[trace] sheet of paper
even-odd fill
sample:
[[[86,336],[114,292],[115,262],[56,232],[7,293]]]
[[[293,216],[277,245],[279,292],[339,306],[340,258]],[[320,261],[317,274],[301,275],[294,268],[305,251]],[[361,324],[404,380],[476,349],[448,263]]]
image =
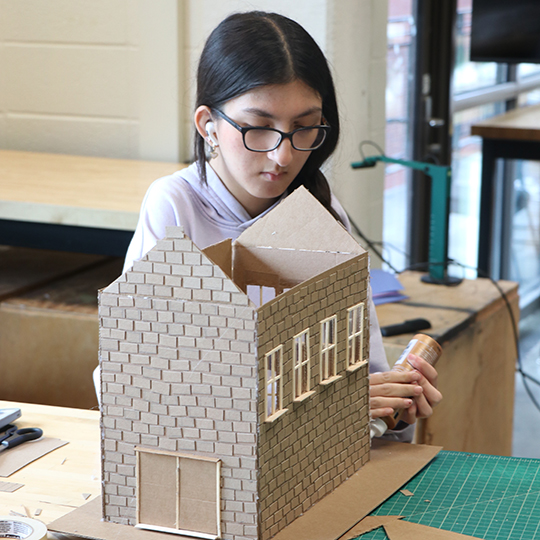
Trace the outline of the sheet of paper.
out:
[[[399,291],[403,291],[403,286],[395,275],[380,269],[370,269],[370,281],[375,305],[380,305],[386,303],[398,301],[409,298]]]
[[[0,453],[0,477],[8,477],[32,462],[58,448],[68,444],[68,442],[53,438],[44,437],[38,440],[24,443],[14,448],[6,450]]]

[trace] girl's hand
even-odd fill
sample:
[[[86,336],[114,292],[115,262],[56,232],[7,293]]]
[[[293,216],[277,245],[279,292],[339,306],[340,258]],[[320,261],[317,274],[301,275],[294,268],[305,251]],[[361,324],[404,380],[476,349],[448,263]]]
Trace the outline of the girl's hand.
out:
[[[405,409],[401,419],[411,425],[418,418],[425,418],[431,416],[433,409],[442,399],[442,395],[437,389],[437,381],[438,375],[436,369],[418,356],[411,354],[408,358],[409,363],[416,369],[412,371],[401,371],[397,370],[370,374],[370,413],[372,418],[392,415],[396,409]]]

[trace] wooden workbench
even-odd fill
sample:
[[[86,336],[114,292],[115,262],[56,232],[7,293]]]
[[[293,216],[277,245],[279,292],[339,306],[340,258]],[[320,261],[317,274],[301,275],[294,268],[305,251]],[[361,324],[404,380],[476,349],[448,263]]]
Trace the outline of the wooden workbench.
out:
[[[186,166],[186,164],[103,158],[30,152],[0,150],[0,244],[123,256],[136,225],[141,204],[149,185],[158,178],[172,173]]]
[[[114,229],[134,230],[143,198],[150,184],[159,177],[173,173],[184,166],[177,163],[168,163],[91,157],[18,151],[0,150],[0,217],[6,219]]]
[[[516,351],[509,313],[503,300],[494,285],[488,279],[464,280],[457,288],[421,283],[420,273],[408,272],[399,276],[409,300],[378,306],[377,312],[381,326],[398,323],[408,319],[425,318],[431,322],[432,328],[424,332],[439,340],[443,348],[443,355],[437,365],[439,376],[439,387],[444,397],[443,401],[435,410],[433,416],[420,422],[417,431],[417,442],[442,446],[448,450],[504,455],[511,455]],[[389,362],[393,364],[412,337],[412,333],[383,339]],[[519,309],[517,283],[499,280],[500,286],[506,294],[514,312],[515,320],[519,322]]]
[[[4,482],[24,484],[23,487],[12,493],[0,492],[0,515],[7,516],[13,511],[24,515],[26,507],[33,517],[37,509],[42,509],[38,519],[47,524],[85,503],[101,493],[100,471],[100,451],[99,412],[84,410],[0,401],[0,408],[19,407],[22,411],[22,416],[16,423],[19,428],[28,427],[40,427],[47,437],[59,438],[70,443],[36,460],[7,478],[0,478]],[[17,452],[16,448],[8,452]]]

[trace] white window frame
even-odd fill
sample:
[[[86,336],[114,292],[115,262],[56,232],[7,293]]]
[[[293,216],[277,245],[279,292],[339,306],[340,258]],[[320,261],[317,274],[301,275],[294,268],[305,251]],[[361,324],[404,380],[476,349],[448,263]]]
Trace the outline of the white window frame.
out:
[[[265,386],[266,390],[265,407],[265,421],[273,421],[283,414],[287,409],[283,409],[283,344],[275,348],[265,355],[265,363],[264,367],[265,373]],[[276,365],[278,368],[276,371]]]
[[[310,388],[311,368],[309,328],[293,337],[293,391],[294,401],[302,401],[314,393]]]
[[[347,371],[354,371],[367,363],[367,359],[363,358],[364,338],[364,328],[365,306],[364,301],[347,309],[347,330],[348,334],[347,351]]]
[[[337,378],[337,356],[336,352],[337,336],[337,314],[320,321],[320,373],[321,383],[331,382]],[[330,356],[334,357],[331,360]]]

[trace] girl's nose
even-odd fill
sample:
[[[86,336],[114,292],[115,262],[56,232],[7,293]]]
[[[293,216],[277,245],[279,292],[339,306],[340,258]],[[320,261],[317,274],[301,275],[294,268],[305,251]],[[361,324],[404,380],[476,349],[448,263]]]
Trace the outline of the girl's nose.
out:
[[[285,167],[289,165],[293,158],[294,149],[292,147],[290,140],[284,139],[278,147],[272,151],[268,153],[268,157],[277,164],[281,167]]]

